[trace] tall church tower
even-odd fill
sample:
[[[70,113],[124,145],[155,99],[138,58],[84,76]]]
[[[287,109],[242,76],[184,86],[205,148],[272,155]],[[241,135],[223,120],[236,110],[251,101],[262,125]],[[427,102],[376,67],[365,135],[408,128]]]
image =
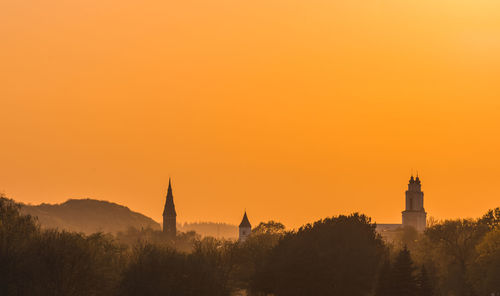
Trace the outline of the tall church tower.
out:
[[[171,238],[175,238],[176,234],[176,214],[175,207],[173,199],[173,194],[172,192],[171,181],[169,177],[169,183],[167,195],[163,213],[163,231],[167,236]]]
[[[245,210],[245,212],[243,218],[239,226],[239,241],[242,242],[243,242],[250,236],[251,232],[251,225],[249,221],[247,215]]]
[[[408,189],[406,192],[406,210],[402,212],[402,219],[403,227],[410,226],[414,227],[418,231],[424,231],[426,227],[426,214],[424,207],[424,194],[421,189],[421,182],[417,174],[416,180],[412,175],[408,185]]]

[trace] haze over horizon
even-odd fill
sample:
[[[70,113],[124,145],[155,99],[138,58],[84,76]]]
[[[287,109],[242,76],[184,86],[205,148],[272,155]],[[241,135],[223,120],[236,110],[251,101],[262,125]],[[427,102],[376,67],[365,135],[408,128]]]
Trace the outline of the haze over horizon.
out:
[[[499,205],[500,155],[500,83],[500,2],[491,0],[427,0],[410,3],[393,0],[369,1],[280,0],[274,1],[153,1],[149,2],[80,0],[47,2],[8,0],[0,2],[0,63],[0,131],[2,143],[0,150],[0,192],[22,203],[59,203],[71,198],[93,198],[115,202],[160,221],[170,176],[179,222],[204,221],[239,223],[246,207],[252,224],[273,219],[293,228],[332,215],[355,212],[365,213],[379,223],[400,223],[407,183],[412,171],[420,173],[427,214],[440,219],[478,216]]]

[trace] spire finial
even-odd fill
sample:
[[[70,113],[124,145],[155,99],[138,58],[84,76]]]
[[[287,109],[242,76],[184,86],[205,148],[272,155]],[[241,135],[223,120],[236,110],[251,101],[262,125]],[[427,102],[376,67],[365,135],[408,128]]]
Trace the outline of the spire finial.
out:
[[[171,179],[169,176],[169,182],[167,192],[167,196],[172,195],[172,190]]]

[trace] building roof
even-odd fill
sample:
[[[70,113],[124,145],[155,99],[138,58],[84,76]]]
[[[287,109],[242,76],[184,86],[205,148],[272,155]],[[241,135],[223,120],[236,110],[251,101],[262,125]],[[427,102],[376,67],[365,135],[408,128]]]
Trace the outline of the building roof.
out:
[[[247,215],[245,210],[245,212],[243,218],[239,226],[240,228],[244,227],[251,228],[251,225],[249,221]]]
[[[380,232],[389,231],[395,231],[401,228],[402,228],[403,225],[401,224],[378,224],[377,222],[376,226],[376,230]]]

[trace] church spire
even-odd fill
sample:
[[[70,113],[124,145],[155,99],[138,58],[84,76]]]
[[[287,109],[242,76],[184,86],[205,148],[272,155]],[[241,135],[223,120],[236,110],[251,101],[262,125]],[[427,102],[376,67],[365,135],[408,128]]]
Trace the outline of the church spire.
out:
[[[169,184],[167,192],[163,214],[163,231],[172,237],[175,237],[176,233],[176,216],[177,216],[173,199],[173,194],[172,189],[171,180],[169,177]]]
[[[172,188],[171,184],[171,180],[169,177],[169,184],[168,188],[167,193],[164,210],[163,215],[164,216],[176,216],[175,205],[174,205]]]
[[[169,195],[172,196],[173,199],[173,197],[171,183],[171,179],[169,176],[169,182],[167,196],[168,197]]]

